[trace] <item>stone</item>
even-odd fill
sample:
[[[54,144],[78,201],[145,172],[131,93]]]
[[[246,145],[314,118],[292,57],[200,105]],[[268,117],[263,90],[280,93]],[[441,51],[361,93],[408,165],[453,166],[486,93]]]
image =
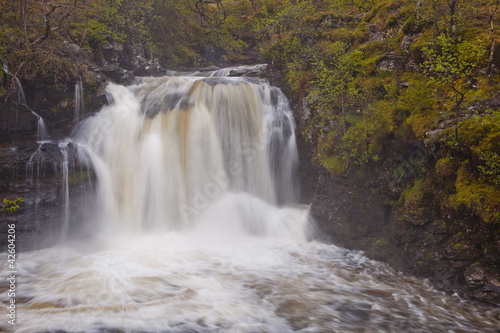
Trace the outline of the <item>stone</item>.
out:
[[[485,273],[485,269],[477,264],[473,264],[466,269],[464,273],[464,276],[468,285],[471,287],[476,287],[483,286],[484,284]]]
[[[405,66],[408,60],[407,57],[400,56],[392,54],[388,54],[385,56],[379,61],[378,66],[381,70],[392,71],[401,71],[405,69]]]
[[[375,24],[373,24],[369,26],[369,36],[368,41],[383,41],[384,39],[384,35],[380,30]]]
[[[402,40],[401,43],[401,49],[406,55],[410,55],[411,53],[411,45],[417,41],[422,35],[420,32],[419,34],[415,34],[405,35]]]

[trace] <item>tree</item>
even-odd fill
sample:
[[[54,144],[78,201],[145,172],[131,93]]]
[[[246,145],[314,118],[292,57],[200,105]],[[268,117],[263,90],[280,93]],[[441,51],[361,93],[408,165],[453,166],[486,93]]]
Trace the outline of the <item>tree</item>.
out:
[[[446,33],[454,36],[458,36],[460,31],[469,23],[471,15],[475,12],[475,4],[478,3],[474,0],[429,0],[425,3],[432,8],[433,19],[438,33]]]
[[[348,45],[342,42],[332,43],[330,56],[325,58],[315,60],[315,78],[313,82],[314,87],[312,93],[313,96],[319,97],[319,108],[325,111],[335,107],[340,115],[342,122],[343,133],[345,136],[346,130],[346,120],[347,110],[352,101],[358,96],[358,92],[353,83],[355,77],[356,65],[354,54],[349,51]]]
[[[360,52],[351,52],[349,45],[341,42],[323,44],[323,49],[318,52],[312,61],[313,77],[309,99],[310,104],[314,107],[316,114],[313,121],[314,126],[319,130],[317,148],[319,162],[334,174],[339,174],[345,170],[349,164],[351,152],[345,151],[343,143],[348,132],[347,116],[353,105],[357,104],[360,96],[354,82],[357,72]]]
[[[494,32],[494,18],[499,8],[500,4],[500,0],[496,0],[496,1],[490,1],[489,8],[489,18],[490,30],[491,46],[488,64],[487,69],[488,67],[488,74],[490,82],[491,82],[492,78],[492,63],[494,54],[495,46],[496,46]],[[494,2],[495,6],[494,10],[493,8],[493,2]]]
[[[52,33],[61,29],[64,25],[65,21],[69,19],[73,14],[74,11],[79,8],[78,5],[78,0],[74,0],[73,3],[65,4],[64,2],[59,4],[53,4],[52,2],[44,1],[40,2],[45,10],[44,16],[45,28],[43,33],[37,38],[33,41],[32,45],[35,46],[40,43],[47,39]],[[57,11],[61,12],[56,20],[59,24],[55,27],[52,26],[51,21],[52,17]],[[25,16],[26,4],[24,0],[23,5],[22,13],[21,17],[24,22],[24,30],[26,34],[26,25]]]
[[[474,87],[473,82],[476,78],[478,65],[484,53],[484,48],[479,44],[474,44],[464,40],[460,37],[455,38],[443,32],[437,39],[433,47],[424,47],[422,50],[426,60],[422,65],[425,74],[431,77],[428,83],[439,83],[449,87],[453,90],[455,98],[455,137],[458,142],[458,127],[460,107],[467,93]]]

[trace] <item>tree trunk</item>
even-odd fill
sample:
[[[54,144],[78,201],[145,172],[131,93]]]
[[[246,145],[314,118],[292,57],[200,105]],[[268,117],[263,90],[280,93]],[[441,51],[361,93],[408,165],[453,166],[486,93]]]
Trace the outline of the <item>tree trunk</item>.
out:
[[[497,1],[496,4],[495,10],[492,10],[492,7],[490,3],[489,12],[490,31],[491,43],[491,48],[488,63],[488,67],[487,65],[488,71],[489,80],[491,83],[492,79],[492,65],[494,54],[495,47],[496,45],[494,33],[494,22],[493,20],[496,13],[498,9],[500,2],[500,1]]]
[[[26,0],[20,0],[20,8],[21,6],[20,13],[20,26],[23,32],[23,40],[26,41],[27,26],[26,15],[26,9],[27,5]]]
[[[455,138],[458,144],[458,132],[459,118],[460,106],[462,103],[464,99],[464,95],[465,95],[467,91],[462,93],[463,92],[458,91],[454,86],[453,88],[454,90],[456,95],[455,114]],[[460,95],[460,99],[459,97]]]
[[[417,20],[421,20],[422,18],[422,9],[424,1],[425,0],[418,0],[416,7],[416,10]]]
[[[450,12],[450,31],[451,35],[455,35],[457,28],[457,0],[451,0],[449,4]]]

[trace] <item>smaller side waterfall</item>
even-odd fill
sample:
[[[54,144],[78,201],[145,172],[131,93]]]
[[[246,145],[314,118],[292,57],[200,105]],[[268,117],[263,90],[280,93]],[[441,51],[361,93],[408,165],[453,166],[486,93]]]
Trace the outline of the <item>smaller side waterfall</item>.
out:
[[[20,81],[16,76],[15,80],[18,86],[18,98],[19,102],[27,108],[33,115],[37,117],[38,120],[37,125],[37,140],[40,141],[47,139],[47,133],[45,123],[42,117],[30,108],[28,107],[25,95],[24,90]],[[18,120],[17,117],[17,113],[16,116],[16,125]]]
[[[64,200],[63,218],[61,228],[61,235],[60,237],[63,242],[68,234],[70,215],[70,209],[69,186],[69,181],[68,152],[68,147],[69,141],[66,140],[59,143],[59,147],[63,158],[62,163],[62,172],[63,180],[62,189]]]
[[[3,61],[3,71],[14,78],[18,88],[18,103],[22,105],[28,109],[37,119],[37,140],[40,141],[44,140],[48,137],[45,123],[42,117],[30,108],[27,103],[23,87],[18,77],[14,77],[9,69],[8,62],[5,58]],[[19,119],[19,109],[17,105],[16,112],[14,121],[15,123],[14,128],[16,133]]]
[[[83,97],[84,99],[83,82],[80,76],[75,85],[75,99],[74,118],[76,122],[78,122],[84,114],[84,102]]]
[[[296,190],[298,186],[296,176],[296,169],[299,161],[294,128],[295,128],[295,122],[291,112],[288,100],[282,91],[273,87],[270,95],[273,108],[273,116],[267,118],[266,123],[267,129],[270,142],[269,147],[269,153],[272,173],[274,177],[275,186],[280,204],[297,202],[298,198],[298,194]]]
[[[12,76],[14,75],[10,72],[7,59],[3,59],[3,71],[7,74],[11,76]]]

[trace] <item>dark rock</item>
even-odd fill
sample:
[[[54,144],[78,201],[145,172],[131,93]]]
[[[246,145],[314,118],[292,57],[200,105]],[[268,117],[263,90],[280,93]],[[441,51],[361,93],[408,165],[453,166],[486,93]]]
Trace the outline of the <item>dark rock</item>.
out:
[[[297,172],[299,180],[300,186],[300,203],[307,204],[311,203],[316,192],[317,181],[318,177],[319,170],[312,162],[313,159],[312,156],[313,151],[300,133],[300,131],[296,131],[296,136],[297,146],[299,153],[299,163]]]
[[[434,159],[430,151],[420,146],[399,146],[388,141],[377,163],[372,162],[363,167],[350,167],[344,175],[334,177],[324,171],[320,171],[316,193],[312,202],[310,212],[319,225],[319,238],[350,249],[362,250],[371,258],[387,262],[397,270],[421,277],[430,279],[438,288],[450,292],[456,292],[486,303],[500,306],[499,280],[500,274],[500,234],[497,227],[483,222],[476,216],[470,214],[466,216],[448,211],[435,208],[433,194],[425,193],[419,206],[415,207],[407,207],[397,202],[403,190],[398,184],[407,183],[409,179],[395,178],[393,171],[406,163],[410,169],[424,157],[430,164]]]
[[[373,24],[372,23],[369,27],[369,34],[368,41],[382,41],[385,39],[384,35],[378,27],[377,25]]]
[[[464,273],[465,278],[468,285],[473,288],[484,286],[485,274],[485,269],[477,264],[473,264],[466,269]]]
[[[9,224],[15,223],[16,227],[16,248],[22,251],[33,250],[52,245],[61,239],[60,229],[62,224],[63,218],[62,214],[64,202],[62,171],[62,164],[64,160],[58,142],[45,142],[41,144],[30,142],[17,147],[12,147],[0,149],[0,198],[6,198],[13,201],[20,197],[24,200],[16,212],[0,211],[0,232],[7,232]],[[93,177],[92,173],[77,162],[78,153],[75,146],[71,142],[68,146],[69,180],[71,200],[71,225],[76,227],[84,218],[80,203],[86,199],[85,193],[92,191],[88,184],[89,177]],[[5,248],[7,239],[0,239],[0,248]]]
[[[108,42],[103,45],[102,50],[103,55],[105,60],[112,63],[117,62],[121,59],[123,50],[124,48],[123,44],[117,42],[113,39],[108,39]]]
[[[407,57],[400,56],[392,54],[388,54],[382,58],[378,63],[378,67],[382,70],[393,71],[403,71],[405,68],[408,61]]]
[[[489,271],[484,267],[478,263],[474,263],[465,270],[464,275],[467,285],[467,291],[470,297],[476,300],[498,306],[500,306],[500,282],[499,280],[500,272],[499,268]]]
[[[356,16],[358,17],[343,15],[344,16],[328,15],[324,16],[319,23],[319,26],[322,28],[336,29],[348,26],[354,23],[359,22],[362,18],[362,16]]]
[[[402,50],[404,54],[409,55],[411,54],[411,45],[417,41],[422,35],[420,32],[419,34],[415,34],[405,35],[402,40],[401,43],[401,50]]]
[[[253,77],[258,76],[262,76],[263,72],[267,70],[267,64],[259,64],[261,65],[249,66],[240,66],[233,68],[230,69],[228,77],[229,76],[237,76],[235,77],[244,76],[248,76]]]
[[[411,72],[416,72],[420,71],[420,67],[419,64],[416,63],[414,59],[409,59],[409,60],[405,67],[405,70]]]

